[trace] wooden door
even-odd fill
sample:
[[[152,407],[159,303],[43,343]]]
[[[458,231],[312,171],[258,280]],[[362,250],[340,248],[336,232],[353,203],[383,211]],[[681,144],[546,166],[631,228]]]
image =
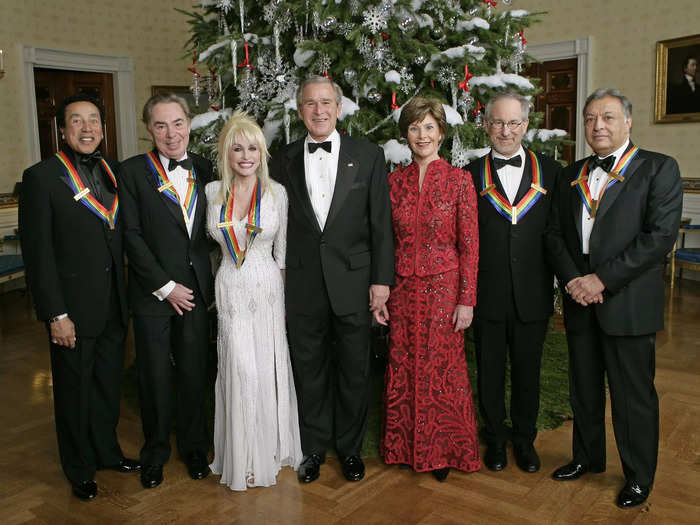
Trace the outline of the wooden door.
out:
[[[556,128],[567,131],[571,140],[576,142],[576,119],[580,117],[576,112],[577,74],[577,59],[573,58],[532,64],[524,73],[527,77],[540,78],[540,85],[544,90],[535,98],[535,111],[544,113],[543,128],[552,129]],[[569,164],[575,161],[575,152],[574,145],[564,146],[561,156]]]
[[[104,110],[104,120],[103,124],[104,138],[99,148],[104,156],[113,159],[117,159],[117,150],[113,83],[112,74],[40,68],[34,68],[34,74],[40,145],[42,160],[47,158],[56,153],[64,144],[56,124],[55,113],[57,104],[70,95],[81,92],[86,93],[100,102]]]

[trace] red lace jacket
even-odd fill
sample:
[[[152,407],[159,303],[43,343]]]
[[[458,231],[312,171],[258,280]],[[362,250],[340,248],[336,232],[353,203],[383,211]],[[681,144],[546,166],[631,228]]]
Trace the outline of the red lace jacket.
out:
[[[451,166],[446,160],[439,159],[429,164],[422,187],[419,191],[419,166],[415,162],[391,173],[389,177],[392,217],[396,241],[395,256],[395,271],[400,276],[421,276],[434,275],[459,268],[460,280],[458,304],[472,306],[476,305],[476,284],[479,248],[476,194],[470,175],[464,170]]]

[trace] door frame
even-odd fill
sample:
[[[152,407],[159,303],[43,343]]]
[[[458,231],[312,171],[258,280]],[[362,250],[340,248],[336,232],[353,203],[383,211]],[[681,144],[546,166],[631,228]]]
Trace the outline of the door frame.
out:
[[[541,62],[572,58],[577,58],[576,126],[575,160],[581,159],[587,155],[587,146],[582,116],[584,103],[590,91],[591,71],[591,62],[589,58],[591,47],[591,37],[586,37],[569,40],[540,44],[529,44],[526,53]]]
[[[135,109],[135,99],[132,61],[130,57],[121,57],[83,53],[30,46],[23,46],[23,69],[27,96],[25,104],[30,161],[35,164],[41,160],[39,140],[34,72],[35,67],[92,72],[111,73],[113,78],[118,159],[125,159],[138,153]]]

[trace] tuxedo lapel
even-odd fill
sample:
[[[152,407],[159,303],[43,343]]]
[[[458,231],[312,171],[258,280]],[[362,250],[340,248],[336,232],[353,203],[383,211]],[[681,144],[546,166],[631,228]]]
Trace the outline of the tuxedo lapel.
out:
[[[348,150],[347,143],[341,138],[341,142],[334,191],[326,223],[326,227],[331,224],[338,214],[351,189],[352,185],[356,178],[359,167],[358,162]]]
[[[573,178],[569,181],[567,181],[570,204],[573,222],[577,232],[580,246],[582,242],[582,209],[583,203],[580,195],[577,189],[573,186],[570,183],[577,178],[578,173],[581,168],[583,161],[580,164],[576,165],[573,171]]]
[[[297,201],[306,215],[307,219],[319,234],[321,231],[312,207],[306,184],[303,147],[304,145],[304,140],[298,140],[289,151],[287,155],[288,161],[286,168],[289,181]]]
[[[533,171],[532,162],[530,156],[526,150],[524,150],[524,155],[523,164],[524,162],[522,177],[514,200],[514,204],[520,203],[520,201],[525,195],[529,190],[533,181]]]
[[[185,222],[181,206],[174,202],[164,194],[164,192],[159,191],[159,182],[155,174],[151,170],[149,163],[150,162],[144,154],[144,173],[146,178],[160,199],[171,214],[176,223],[187,232],[187,228]],[[154,150],[157,158],[158,152]],[[203,191],[201,186],[197,189]]]
[[[596,222],[605,215],[620,194],[625,188],[629,180],[634,174],[639,167],[643,164],[644,160],[637,154],[632,160],[624,173],[624,180],[618,181],[605,191],[602,198],[599,203],[596,215]],[[631,142],[625,153],[633,146]]]

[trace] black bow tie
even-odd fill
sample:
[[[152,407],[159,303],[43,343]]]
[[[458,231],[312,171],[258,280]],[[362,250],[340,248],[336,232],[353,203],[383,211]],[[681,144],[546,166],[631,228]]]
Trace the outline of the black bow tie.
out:
[[[506,165],[511,165],[519,168],[522,164],[522,160],[520,154],[509,159],[498,158],[494,157],[493,160],[496,171],[502,168]]]
[[[590,157],[589,166],[589,172],[591,172],[598,167],[607,173],[611,170],[614,164],[615,160],[615,156],[611,155],[602,159],[595,155]]]
[[[331,153],[332,144],[331,141],[327,141],[319,143],[312,142],[308,142],[308,147],[309,153],[314,153],[318,148],[322,148],[323,149],[329,153]]]
[[[179,166],[183,168],[184,170],[188,171],[192,169],[192,158],[186,158],[180,161],[177,161],[173,159],[169,159],[168,171],[172,171]]]
[[[89,164],[93,164],[102,159],[101,151],[96,150],[92,153],[88,154],[79,154],[79,158],[81,163]]]

